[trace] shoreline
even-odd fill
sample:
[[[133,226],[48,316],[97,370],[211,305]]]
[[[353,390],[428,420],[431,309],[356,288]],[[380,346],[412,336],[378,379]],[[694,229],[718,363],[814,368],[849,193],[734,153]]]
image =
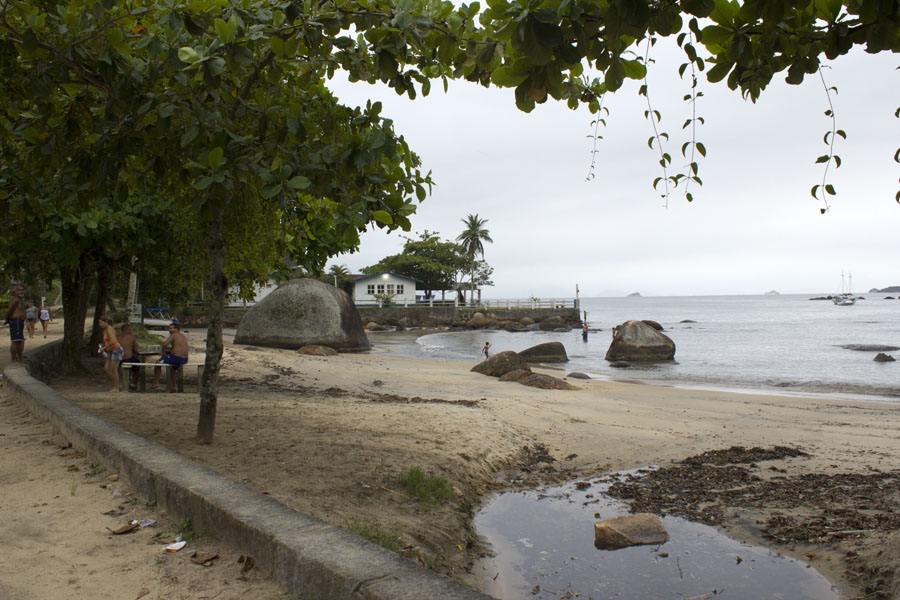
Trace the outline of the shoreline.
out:
[[[349,529],[363,525],[395,534],[398,552],[455,578],[471,578],[472,561],[488,552],[472,527],[471,517],[492,492],[555,483],[650,465],[668,466],[700,453],[737,446],[766,448],[781,445],[799,447],[811,456],[782,463],[760,463],[760,476],[800,479],[810,474],[828,477],[879,472],[900,474],[900,441],[894,430],[900,407],[891,403],[752,393],[743,394],[594,380],[569,380],[580,389],[573,391],[538,390],[469,372],[474,363],[405,358],[377,352],[329,357],[302,356],[287,350],[234,346],[226,335],[215,444],[206,448],[193,442],[197,414],[195,395],[137,394],[103,392],[103,373],[92,363],[89,376],[56,380],[53,386],[84,407],[137,434],[153,440],[271,496],[293,508]],[[838,557],[883,545],[882,533],[814,545],[816,559],[805,559],[839,585],[845,597],[863,588]],[[410,498],[397,480],[401,471],[413,467],[445,478],[456,492],[455,497],[436,506],[424,506]],[[765,532],[755,524],[785,509],[766,505],[719,524],[718,528],[741,539],[803,558],[802,544],[759,543]],[[193,353],[202,348],[202,331],[188,333]],[[497,479],[512,469],[522,484]],[[186,390],[196,384],[186,376]]]
[[[716,392],[732,394],[769,395],[791,397],[819,397],[825,399],[870,402],[900,403],[900,393],[894,388],[877,388],[892,392],[883,394],[860,392],[824,391],[799,386],[797,389],[761,384],[757,387],[753,385],[703,383],[674,379],[644,379],[626,376],[627,370],[617,374],[587,373],[592,380],[626,384]],[[414,338],[412,344],[419,337],[436,333],[453,333],[445,329],[434,329],[418,328],[401,331],[366,331],[370,341],[379,337]],[[452,358],[417,356],[408,356],[404,354],[394,354],[388,349],[382,349],[373,343],[371,353],[373,354],[451,363],[466,363]],[[540,369],[558,372],[573,370],[557,365],[540,365]]]

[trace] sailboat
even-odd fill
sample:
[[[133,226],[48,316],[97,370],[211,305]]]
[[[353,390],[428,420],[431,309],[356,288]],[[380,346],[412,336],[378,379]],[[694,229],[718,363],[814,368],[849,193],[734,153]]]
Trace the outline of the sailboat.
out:
[[[850,306],[854,305],[857,299],[852,292],[852,274],[848,274],[849,282],[845,292],[844,283],[844,273],[842,272],[842,278],[841,293],[833,296],[832,299],[833,303],[838,306]]]

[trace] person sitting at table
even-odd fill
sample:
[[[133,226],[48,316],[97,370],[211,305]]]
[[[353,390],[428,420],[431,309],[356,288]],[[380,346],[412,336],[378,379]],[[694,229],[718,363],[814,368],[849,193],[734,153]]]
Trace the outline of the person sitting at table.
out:
[[[137,340],[132,331],[130,324],[122,324],[118,339],[119,343],[123,349],[123,363],[140,363],[142,361]],[[133,393],[137,388],[137,383],[139,375],[140,367],[130,366],[129,383],[128,390]]]
[[[171,381],[174,383],[175,370],[188,362],[188,344],[186,339],[180,330],[180,324],[174,321],[168,326],[169,336],[163,343],[161,347],[161,356],[157,363],[171,365]],[[154,382],[150,389],[156,390],[159,389],[159,379],[162,367],[154,367]],[[170,391],[175,392],[175,387],[173,384]]]

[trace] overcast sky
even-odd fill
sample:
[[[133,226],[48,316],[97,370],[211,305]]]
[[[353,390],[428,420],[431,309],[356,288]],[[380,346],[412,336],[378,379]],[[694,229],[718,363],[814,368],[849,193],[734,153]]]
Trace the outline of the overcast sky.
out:
[[[332,81],[332,87],[344,103],[358,105],[371,98],[383,101],[384,113],[418,154],[438,185],[412,216],[413,234],[429,229],[452,241],[463,229],[461,219],[472,213],[485,219],[494,244],[485,244],[485,258],[494,269],[494,286],[483,291],[486,298],[573,297],[577,283],[583,296],[753,294],[775,290],[781,293],[832,293],[840,290],[842,271],[852,273],[854,292],[900,284],[900,257],[897,250],[900,207],[893,199],[900,186],[900,167],[892,158],[900,143],[900,122],[893,114],[900,105],[900,59],[885,53],[873,56],[858,52],[835,61],[825,72],[827,84],[839,88],[833,100],[838,127],[848,133],[835,147],[844,164],[827,178],[838,192],[827,215],[818,214],[822,204],[811,197],[810,188],[822,180],[823,169],[814,159],[827,152],[822,136],[831,129],[826,95],[818,76],[808,76],[802,86],[788,86],[779,74],[755,105],[723,85],[701,81],[698,113],[706,122],[697,135],[709,153],[700,166],[701,188],[693,187],[694,202],[688,203],[679,190],[671,195],[667,209],[651,185],[659,174],[658,157],[646,144],[652,130],[643,116],[647,101],[636,93],[640,83],[631,83],[604,102],[611,112],[599,143],[595,179],[586,181],[591,159],[592,116],[585,106],[574,111],[551,99],[528,115],[516,109],[512,90],[489,89],[455,81],[446,95],[438,83],[431,95],[411,102],[389,90],[358,83]],[[658,46],[649,77],[650,101],[662,114],[662,128],[672,136],[667,150],[679,166],[681,144],[689,139],[680,129],[691,109],[682,99],[690,84],[677,78],[680,51],[665,39]],[[404,241],[398,232],[388,235],[376,230],[365,233],[359,252],[334,258],[329,264],[345,264],[353,272],[401,251]]]

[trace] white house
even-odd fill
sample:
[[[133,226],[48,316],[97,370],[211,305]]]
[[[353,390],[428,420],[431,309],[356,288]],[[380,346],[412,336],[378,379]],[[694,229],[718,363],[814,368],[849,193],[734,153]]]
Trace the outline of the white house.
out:
[[[416,284],[421,282],[413,278],[390,272],[384,272],[376,274],[352,276],[348,278],[351,287],[351,296],[356,306],[416,305]]]

